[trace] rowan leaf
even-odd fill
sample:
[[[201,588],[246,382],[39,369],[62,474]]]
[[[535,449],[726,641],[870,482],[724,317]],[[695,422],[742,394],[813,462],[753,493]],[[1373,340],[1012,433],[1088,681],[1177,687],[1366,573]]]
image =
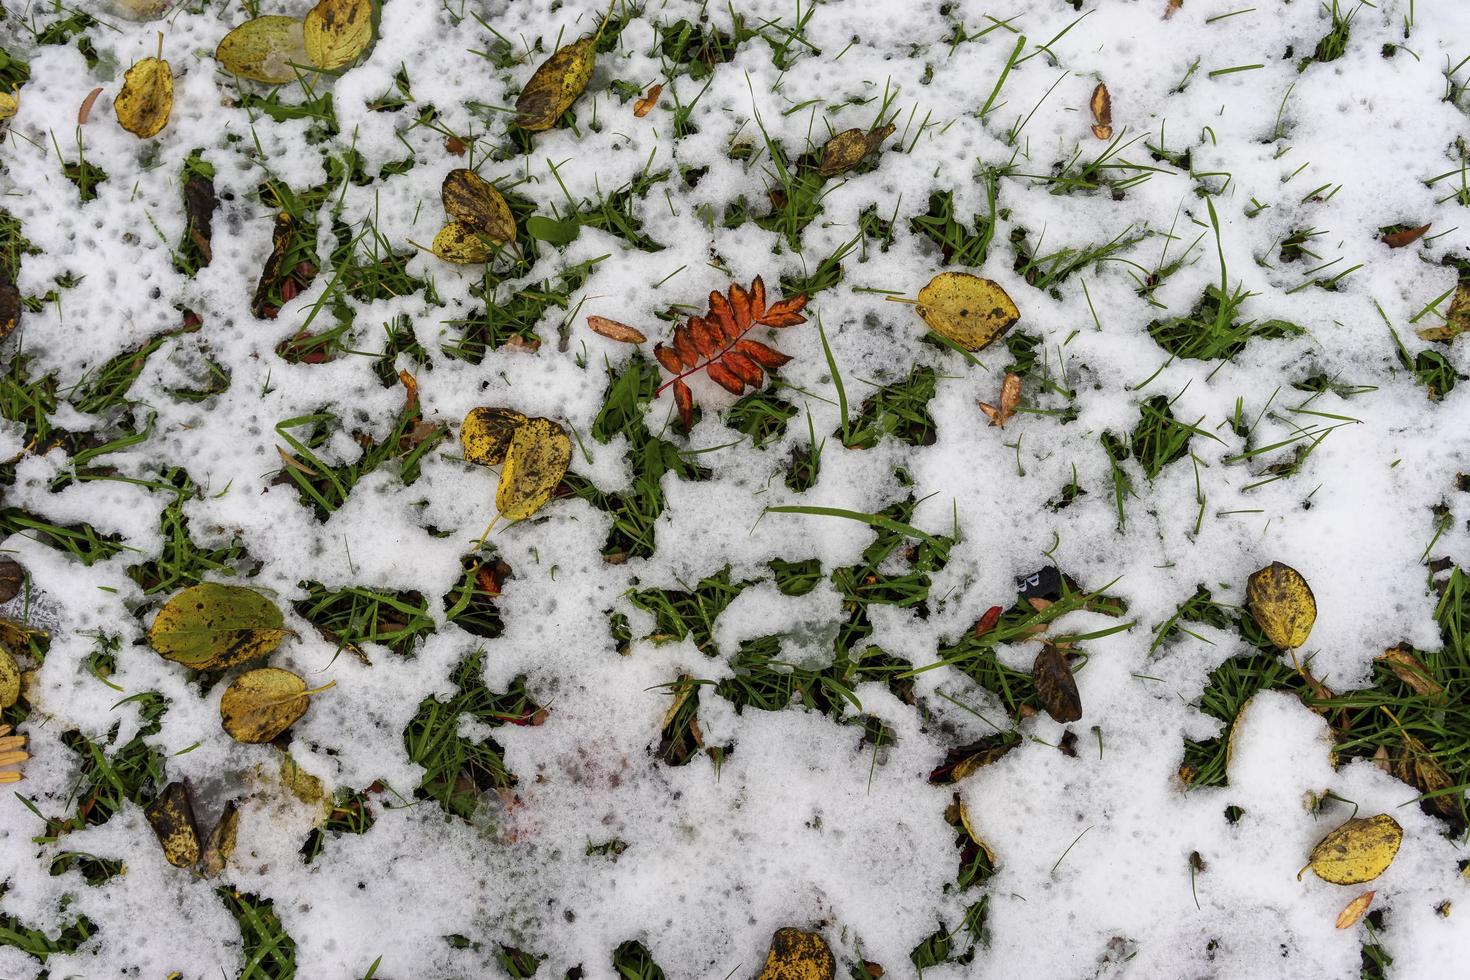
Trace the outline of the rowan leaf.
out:
[[[522,520],[532,515],[547,503],[565,475],[571,461],[571,441],[560,424],[547,418],[531,418],[516,429],[505,455],[496,496],[496,505],[501,516],[511,520]]]
[[[1371,904],[1375,895],[1375,891],[1369,890],[1356,897],[1347,904],[1338,915],[1334,926],[1340,930],[1350,928],[1363,918]]]
[[[452,220],[443,226],[436,235],[430,247],[433,254],[446,261],[458,264],[480,264],[488,261],[491,256],[490,250],[476,234],[472,227],[458,220]]]
[[[176,781],[168,784],[155,800],[145,809],[145,816],[160,842],[166,860],[177,868],[192,868],[200,858],[200,842],[188,789],[184,783]]]
[[[373,38],[373,0],[320,0],[313,9],[306,14],[303,25],[305,50],[312,62],[319,67],[328,70],[335,70],[353,62],[368,48]]]
[[[461,168],[450,171],[441,185],[442,203],[447,214],[461,224],[499,244],[505,245],[514,241],[516,236],[516,224],[508,203],[495,187],[471,170]]]
[[[158,613],[148,632],[148,643],[160,656],[196,670],[225,668],[262,657],[273,651],[290,631],[284,628],[282,613],[268,598],[253,590],[244,587],[205,582],[185,589],[169,599]]]
[[[645,342],[647,338],[640,330],[619,322],[599,316],[587,316],[588,327],[600,335],[619,342],[638,344]]]
[[[154,57],[141,60],[126,71],[122,88],[114,101],[114,110],[120,125],[140,138],[151,138],[163,129],[169,119],[173,105],[173,76],[169,62]]]
[[[895,127],[892,123],[868,131],[854,128],[835,134],[825,145],[817,173],[824,177],[833,176],[855,167],[895,131]]]
[[[1294,569],[1278,561],[1251,574],[1247,584],[1247,599],[1252,616],[1272,643],[1282,649],[1292,649],[1300,646],[1306,642],[1316,617],[1316,604],[1312,591],[1303,576]]]
[[[21,685],[21,672],[18,665],[10,651],[5,646],[0,646],[0,709],[8,708],[16,703],[19,697]]]
[[[244,22],[226,34],[217,47],[215,57],[221,66],[237,76],[270,84],[282,84],[295,80],[299,70],[311,64],[306,48],[303,22],[296,18],[277,15],[263,15]]]
[[[979,351],[1004,334],[1020,317],[1020,312],[1003,288],[993,281],[961,272],[944,272],[937,275],[919,292],[916,311],[929,327],[966,350]]]
[[[1046,711],[1056,722],[1065,724],[1079,720],[1082,714],[1080,695],[1075,679],[1061,650],[1053,644],[1047,642],[1034,660],[1032,676],[1039,700]]]
[[[1322,839],[1311,851],[1308,865],[1321,879],[1335,884],[1352,885],[1372,880],[1380,876],[1392,862],[1402,842],[1403,832],[1399,824],[1388,814],[1379,814],[1372,817],[1351,819]],[[1298,873],[1298,881],[1306,869]]]
[[[499,465],[503,462],[515,432],[528,421],[526,416],[511,409],[496,407],[476,407],[467,414],[461,426],[460,435],[464,456],[467,461],[482,465]]]
[[[535,72],[525,85],[516,102],[517,121],[521,128],[533,132],[546,131],[568,110],[584,89],[593,72],[596,56],[596,36],[588,36],[556,50]]]
[[[756,980],[832,980],[835,974],[836,963],[829,946],[819,934],[786,927],[775,931],[765,962]]]
[[[335,681],[311,691],[299,675],[281,668],[267,667],[246,672],[235,679],[224,692],[220,704],[221,723],[226,732],[238,742],[254,744],[271,742],[284,732],[306,712],[310,696],[334,686]]]
[[[222,873],[236,847],[239,819],[238,807],[234,801],[228,801],[206,841],[200,861],[200,868],[205,877],[216,877]]]

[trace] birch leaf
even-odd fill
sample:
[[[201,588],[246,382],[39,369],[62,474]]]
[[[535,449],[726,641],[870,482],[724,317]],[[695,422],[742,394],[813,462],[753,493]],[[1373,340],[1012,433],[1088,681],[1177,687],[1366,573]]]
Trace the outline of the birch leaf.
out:
[[[151,138],[163,129],[168,121],[173,104],[173,76],[169,62],[157,58],[146,58],[129,68],[125,74],[122,88],[114,102],[114,110],[120,125],[140,138]]]
[[[310,696],[333,687],[336,681],[310,691],[301,677],[288,670],[268,667],[246,672],[234,680],[223,694],[220,705],[221,722],[226,732],[239,742],[257,744],[273,741],[306,712]]]
[[[502,516],[510,520],[521,520],[530,516],[547,503],[567,471],[571,458],[571,441],[562,427],[554,421],[543,418],[531,418],[516,430],[506,451],[496,496],[496,506]]]
[[[220,42],[214,55],[223,68],[238,76],[270,84],[282,84],[295,80],[299,67],[311,64],[306,48],[303,24],[297,18],[275,15],[266,15],[251,19],[233,29]]]
[[[488,261],[490,257],[490,251],[475,233],[472,227],[458,220],[453,220],[446,224],[436,235],[431,245],[431,250],[438,258],[457,264],[479,264]]]
[[[1308,866],[1323,880],[1336,884],[1351,885],[1373,880],[1381,875],[1392,862],[1402,842],[1403,830],[1390,815],[1381,814],[1366,818],[1351,819],[1322,839],[1311,852]]]
[[[516,103],[518,123],[525,130],[535,132],[547,130],[567,111],[585,88],[595,65],[597,36],[589,36],[558,49],[536,71],[520,93]]]
[[[263,657],[275,649],[287,634],[280,610],[266,597],[251,589],[215,583],[203,583],[184,590],[170,599],[159,612],[148,632],[149,645],[164,658],[198,670],[227,667]]]
[[[527,422],[527,417],[513,410],[499,407],[476,407],[467,414],[461,426],[460,435],[464,456],[467,461],[481,465],[499,465],[504,461],[513,436],[518,429]]]
[[[451,218],[499,244],[508,244],[514,241],[516,234],[515,220],[507,202],[496,188],[471,170],[461,168],[450,171],[441,185],[441,198],[445,210]]]
[[[916,311],[933,330],[966,350],[979,351],[1004,334],[1020,317],[1020,311],[1002,287],[993,281],[962,272],[944,272],[937,275],[919,292]]]
[[[1247,586],[1247,597],[1252,616],[1273,644],[1282,649],[1293,649],[1305,643],[1315,620],[1316,606],[1314,595],[1303,576],[1294,569],[1278,561],[1250,575]]]
[[[334,70],[354,62],[371,44],[373,37],[373,0],[321,0],[304,18],[303,28],[305,49],[312,62],[323,69]]]
[[[158,798],[145,809],[145,816],[162,846],[165,858],[172,865],[182,868],[191,868],[200,858],[200,842],[188,790],[184,783],[176,781],[168,784]]]

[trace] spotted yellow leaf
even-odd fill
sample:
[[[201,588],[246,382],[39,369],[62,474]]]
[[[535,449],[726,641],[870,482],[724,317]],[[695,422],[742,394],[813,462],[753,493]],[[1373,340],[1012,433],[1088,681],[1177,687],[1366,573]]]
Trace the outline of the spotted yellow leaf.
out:
[[[833,176],[856,166],[896,130],[892,123],[867,131],[860,129],[850,129],[837,134],[826,142],[817,172],[822,176]]]
[[[944,272],[937,275],[919,292],[916,311],[933,330],[966,350],[978,351],[1002,336],[1020,317],[1020,311],[1002,287],[991,280],[960,272]]]
[[[221,723],[226,732],[239,742],[258,744],[272,741],[284,732],[306,712],[310,697],[333,686],[335,681],[310,691],[300,676],[288,670],[268,667],[246,672],[234,680],[223,694],[220,705]]]
[[[334,70],[354,62],[371,44],[373,37],[373,0],[321,0],[304,18],[304,44],[308,56],[315,65],[326,70]]]
[[[1322,839],[1311,851],[1308,866],[1323,880],[1336,884],[1349,885],[1362,883],[1379,877],[1394,860],[1403,839],[1403,832],[1399,824],[1387,813],[1370,817],[1351,819]]]
[[[498,244],[508,244],[516,238],[515,220],[507,202],[495,187],[471,170],[460,168],[451,171],[446,177],[441,187],[441,198],[446,213],[453,219]]]
[[[530,418],[516,430],[506,451],[496,496],[496,504],[501,517],[511,520],[522,520],[534,514],[548,501],[566,473],[571,459],[571,442],[563,428],[556,422],[543,418]]]
[[[472,227],[458,220],[452,220],[443,226],[436,235],[430,247],[434,255],[446,261],[458,264],[478,264],[486,262],[490,257],[490,250],[476,234]]]
[[[8,93],[0,91],[0,123],[12,117],[19,111],[19,89],[17,88]]]
[[[1247,599],[1252,616],[1272,643],[1282,649],[1293,649],[1305,643],[1315,621],[1316,605],[1314,596],[1304,577],[1294,569],[1279,562],[1274,562],[1250,575],[1247,585]]]
[[[597,36],[589,36],[557,49],[536,71],[525,85],[516,101],[517,123],[525,130],[535,132],[547,130],[567,111],[585,88],[595,65]]]
[[[168,62],[152,56],[138,62],[125,73],[123,87],[114,101],[114,110],[120,125],[140,138],[151,138],[163,129],[169,119],[173,104],[173,75]]]
[[[276,15],[264,15],[247,21],[230,31],[219,43],[214,56],[220,65],[237,76],[271,84],[281,84],[294,81],[299,71],[311,63],[306,48],[302,21],[296,18]]]
[[[763,967],[756,980],[832,980],[835,973],[835,960],[829,947],[821,935],[788,927],[776,930]]]
[[[19,697],[21,685],[21,673],[18,665],[9,650],[0,645],[0,709],[7,708],[16,703]]]
[[[158,838],[167,861],[176,867],[190,868],[198,861],[201,851],[200,842],[188,789],[182,782],[172,782],[166,786],[157,799],[145,809],[145,816]]]
[[[201,583],[175,594],[159,611],[148,633],[149,645],[164,658],[198,670],[228,667],[265,656],[275,649],[290,631],[284,628],[282,613],[269,599],[252,589],[215,583]]]
[[[460,430],[461,443],[465,459],[470,462],[482,465],[498,465],[503,462],[515,431],[527,421],[527,417],[511,409],[483,406],[474,408],[466,415]]]

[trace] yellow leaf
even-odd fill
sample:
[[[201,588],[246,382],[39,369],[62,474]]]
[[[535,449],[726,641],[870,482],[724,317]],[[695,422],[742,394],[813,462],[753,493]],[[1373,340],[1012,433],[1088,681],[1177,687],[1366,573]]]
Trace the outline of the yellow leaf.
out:
[[[582,92],[591,76],[595,64],[597,36],[589,36],[559,49],[539,67],[526,84],[516,102],[517,120],[522,129],[533,132],[548,130],[571,106]]]
[[[120,125],[140,138],[149,138],[157,134],[167,123],[173,106],[173,78],[169,62],[156,58],[146,58],[134,65],[125,73],[123,87],[114,101],[114,109]]]
[[[308,690],[302,678],[288,670],[268,667],[249,671],[236,678],[223,694],[220,705],[221,722],[226,732],[239,742],[256,744],[270,742],[283,733],[306,712],[310,696],[334,686],[335,680],[320,688]]]
[[[1293,649],[1305,643],[1314,623],[1316,615],[1315,598],[1305,579],[1294,569],[1278,561],[1250,575],[1247,585],[1247,598],[1252,616],[1272,643],[1282,649]]]
[[[490,257],[490,252],[486,245],[476,236],[474,229],[460,221],[454,220],[446,224],[436,235],[431,245],[431,251],[438,257],[446,261],[458,264],[477,264],[486,262]]]
[[[215,54],[216,60],[227,70],[240,77],[272,84],[281,84],[295,80],[299,69],[310,66],[310,60],[306,48],[302,21],[292,17],[268,15],[254,18],[234,28],[220,41]]]
[[[495,407],[476,407],[467,414],[461,426],[460,437],[465,460],[482,465],[498,465],[503,462],[515,431],[527,421],[527,416],[510,409]]]
[[[825,940],[818,934],[787,927],[779,929],[774,934],[768,954],[757,980],[832,980],[835,973],[835,960]]]
[[[236,846],[239,818],[239,811],[234,801],[229,801],[208,837],[201,859],[201,869],[206,877],[214,877],[222,873]]]
[[[935,276],[919,293],[916,310],[928,325],[938,333],[963,348],[972,351],[980,350],[1004,334],[1021,316],[1018,308],[1000,285],[990,280],[959,272],[944,272]]]
[[[892,123],[869,131],[851,129],[841,132],[829,139],[824,148],[822,159],[817,169],[820,176],[833,176],[856,166],[896,130]]]
[[[181,781],[168,784],[156,800],[145,809],[145,816],[160,841],[166,860],[176,867],[191,868],[200,858],[200,843],[187,787]]]
[[[159,612],[148,632],[149,644],[164,658],[198,670],[227,667],[263,657],[273,651],[290,631],[284,628],[282,613],[269,599],[251,589],[214,583],[203,583],[184,590],[170,599]]]
[[[532,515],[548,501],[566,473],[571,459],[571,441],[559,423],[543,418],[531,418],[516,429],[505,455],[496,496],[496,505],[501,516],[510,520],[522,520]]]
[[[1396,855],[1403,838],[1402,829],[1393,818],[1384,813],[1372,817],[1352,819],[1330,833],[1315,846],[1309,857],[1309,867],[1323,880],[1336,884],[1351,885],[1373,880],[1386,870]]]
[[[1461,333],[1470,328],[1470,283],[1461,280],[1458,284],[1443,325],[1418,329],[1416,333],[1420,339],[1431,342],[1450,343]]]
[[[0,92],[0,122],[13,117],[19,110],[19,88],[14,88],[11,93]]]
[[[326,70],[335,70],[356,60],[373,41],[373,0],[320,0],[304,19],[304,41],[306,52],[313,63]]]
[[[14,658],[8,649],[0,645],[0,709],[7,708],[16,703],[20,693],[21,672]]]
[[[514,217],[505,199],[495,187],[471,170],[460,168],[451,171],[442,183],[441,194],[444,209],[450,217],[498,244],[509,244],[516,239],[516,227]]]

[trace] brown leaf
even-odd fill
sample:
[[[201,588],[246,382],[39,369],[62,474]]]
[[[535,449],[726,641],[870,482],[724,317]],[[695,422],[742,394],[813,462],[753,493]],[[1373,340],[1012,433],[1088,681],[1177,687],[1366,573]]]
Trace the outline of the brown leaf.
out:
[[[646,95],[635,102],[634,111],[635,116],[639,118],[645,117],[656,105],[663,88],[662,83],[655,83],[648,88]]]
[[[278,214],[275,220],[272,239],[272,251],[265,264],[251,304],[251,310],[257,317],[274,319],[266,316],[266,309],[269,305],[270,292],[281,277],[281,271],[295,226],[295,221],[289,213],[283,211]]]
[[[590,79],[596,60],[596,37],[588,36],[558,49],[540,66],[528,81],[516,101],[517,122],[525,131],[534,132],[547,130],[571,107]]]
[[[1013,373],[1007,373],[1003,382],[998,407],[987,403],[980,403],[981,410],[989,419],[992,426],[1003,427],[1006,421],[1013,417],[1019,402],[1022,384],[1021,376]]]
[[[407,413],[413,411],[418,402],[418,384],[416,378],[406,370],[399,370],[398,377],[405,390],[405,404],[403,412]]]
[[[1439,698],[1444,692],[1444,688],[1437,682],[1424,664],[1413,652],[1411,647],[1403,644],[1386,650],[1375,659],[1385,662],[1391,671],[1404,683],[1420,695],[1432,698]]]
[[[1358,896],[1348,903],[1338,915],[1335,924],[1337,929],[1347,929],[1363,918],[1371,904],[1375,895],[1374,890],[1369,890]]]
[[[0,557],[0,602],[7,602],[20,593],[25,581],[25,569],[13,559],[8,557]]]
[[[623,323],[599,316],[587,316],[588,327],[600,335],[619,342],[637,344],[644,343],[648,339],[643,333],[634,328]]]
[[[441,186],[441,196],[443,207],[449,216],[468,228],[498,244],[510,244],[516,238],[516,223],[508,204],[497,188],[470,169],[459,168],[448,172]]]
[[[1067,723],[1079,720],[1082,714],[1080,696],[1075,679],[1062,653],[1055,645],[1048,643],[1043,646],[1033,663],[1033,679],[1039,700],[1049,715],[1059,723]]]
[[[4,271],[0,269],[0,341],[4,340],[10,336],[19,324],[22,311],[22,307],[20,294],[16,286],[8,280]]]
[[[1109,126],[1112,121],[1112,110],[1110,93],[1104,83],[1099,82],[1091,94],[1089,106],[1095,123],[1101,126]]]
[[[1113,135],[1113,131],[1111,125],[1099,124],[1092,124],[1091,131],[1095,138],[1102,141],[1106,141],[1111,139]]]
[[[219,205],[212,179],[198,173],[192,173],[185,182],[183,192],[187,225],[191,239],[198,246],[202,256],[200,268],[208,266],[212,260],[212,218]]]
[[[145,816],[158,838],[167,861],[176,867],[190,868],[198,861],[201,851],[200,842],[188,789],[183,783],[175,781],[167,785],[157,799],[145,809]]]
[[[896,130],[892,123],[866,132],[860,129],[850,129],[837,134],[828,140],[824,148],[821,161],[816,172],[823,177],[833,176],[855,167]]]
[[[77,119],[78,125],[85,125],[89,118],[90,113],[98,97],[105,90],[99,86],[90,91],[79,107]]]
[[[1403,229],[1382,235],[1381,241],[1391,248],[1401,248],[1411,244],[1425,235],[1432,225],[1425,224],[1421,226]]]
[[[450,136],[445,139],[444,144],[446,152],[454,156],[461,156],[465,154],[466,150],[466,144],[456,136]]]

